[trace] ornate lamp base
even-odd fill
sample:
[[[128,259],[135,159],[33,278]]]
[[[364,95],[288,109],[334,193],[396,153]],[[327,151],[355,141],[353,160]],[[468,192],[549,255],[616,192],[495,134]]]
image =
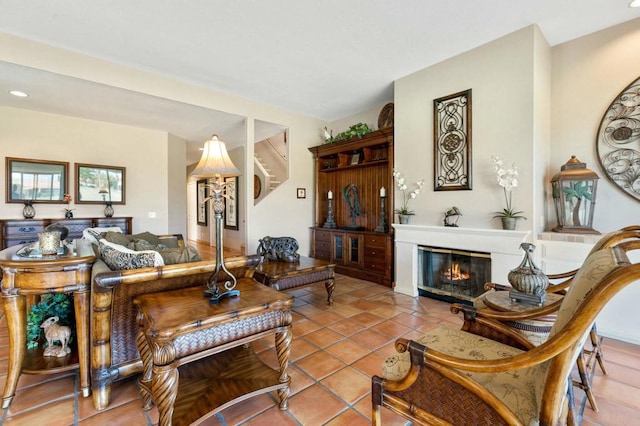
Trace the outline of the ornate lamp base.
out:
[[[237,290],[229,290],[220,292],[219,287],[217,288],[204,291],[204,297],[210,297],[210,305],[217,305],[221,299],[228,297],[239,296],[241,291]]]

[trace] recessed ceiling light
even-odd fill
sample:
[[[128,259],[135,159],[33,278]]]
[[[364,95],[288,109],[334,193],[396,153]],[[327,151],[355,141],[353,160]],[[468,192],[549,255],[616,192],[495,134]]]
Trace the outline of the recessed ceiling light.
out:
[[[17,97],[27,97],[30,96],[26,93],[21,91],[16,90],[12,90],[8,92],[10,93],[10,94]]]
[[[628,6],[632,8],[640,7],[640,0],[632,0],[629,4]]]

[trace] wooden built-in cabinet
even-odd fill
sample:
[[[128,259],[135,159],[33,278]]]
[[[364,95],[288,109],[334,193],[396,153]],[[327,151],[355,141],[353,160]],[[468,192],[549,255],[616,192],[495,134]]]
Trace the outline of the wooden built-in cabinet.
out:
[[[311,257],[327,260],[336,264],[336,272],[393,287],[393,230],[390,224],[393,218],[393,128],[386,128],[367,134],[361,139],[356,138],[309,148],[315,159],[316,191],[316,208],[315,223],[312,229],[312,240]],[[362,214],[352,221],[351,212],[343,193],[344,188],[351,184],[356,186]],[[328,194],[330,190],[333,195],[333,217],[337,228],[324,227],[327,220],[329,199]],[[383,186],[386,190],[385,207],[384,215],[386,219],[387,229],[382,231],[379,226],[382,212],[380,190]]]
[[[0,220],[0,239],[2,242],[2,249],[16,245],[38,241],[38,234],[43,232],[47,226],[53,223],[60,223],[69,229],[68,239],[74,239],[81,238],[83,233],[84,229],[96,227],[104,228],[109,227],[119,227],[123,233],[132,233],[132,217],[99,217],[97,218],[56,218],[34,219],[8,219]]]

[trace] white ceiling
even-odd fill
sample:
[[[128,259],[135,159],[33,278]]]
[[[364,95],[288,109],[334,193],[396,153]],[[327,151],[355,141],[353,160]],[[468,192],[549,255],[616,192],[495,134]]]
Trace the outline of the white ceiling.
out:
[[[62,0],[2,0],[0,8],[0,31],[261,102],[329,121],[356,113],[393,99],[392,86],[394,80],[532,24],[537,24],[552,46],[616,24],[640,17],[640,8],[627,8],[629,0],[374,0],[192,0],[185,2],[166,0],[122,0],[100,1]],[[0,62],[0,104],[168,131],[199,145],[214,132],[231,141],[244,139],[242,117]],[[5,94],[13,88],[31,93],[30,99],[17,99]]]

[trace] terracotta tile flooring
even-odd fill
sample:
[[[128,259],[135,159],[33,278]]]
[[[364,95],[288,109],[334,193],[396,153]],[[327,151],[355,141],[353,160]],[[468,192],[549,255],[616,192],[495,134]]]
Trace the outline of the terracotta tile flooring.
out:
[[[380,373],[383,359],[394,352],[393,343],[398,336],[415,337],[440,324],[459,328],[462,320],[449,312],[448,304],[421,297],[415,299],[394,293],[383,286],[345,276],[337,275],[335,305],[327,306],[324,286],[320,284],[290,291],[295,298],[293,321],[294,336],[289,371],[292,378],[292,387],[288,412],[277,409],[275,394],[257,396],[227,409],[205,421],[204,425],[345,425],[354,426],[370,424],[371,412],[370,385],[371,375]],[[98,413],[93,407],[92,400],[78,395],[78,375],[74,372],[54,375],[21,375],[18,391],[10,408],[3,411],[0,425],[156,425],[158,419],[157,410],[143,411],[135,380],[130,379],[117,383],[112,387],[111,404],[107,410]],[[640,414],[640,346],[605,338],[604,351],[609,374],[605,377],[598,369],[592,385],[601,411],[596,413],[583,403],[583,425],[626,425],[637,424]],[[0,330],[0,388],[4,386],[7,366],[8,346],[6,323],[3,312]],[[257,342],[255,346],[262,359],[270,365],[277,365],[272,339]],[[384,425],[408,425],[407,421],[383,409]],[[583,395],[576,392],[576,399],[582,400]]]

